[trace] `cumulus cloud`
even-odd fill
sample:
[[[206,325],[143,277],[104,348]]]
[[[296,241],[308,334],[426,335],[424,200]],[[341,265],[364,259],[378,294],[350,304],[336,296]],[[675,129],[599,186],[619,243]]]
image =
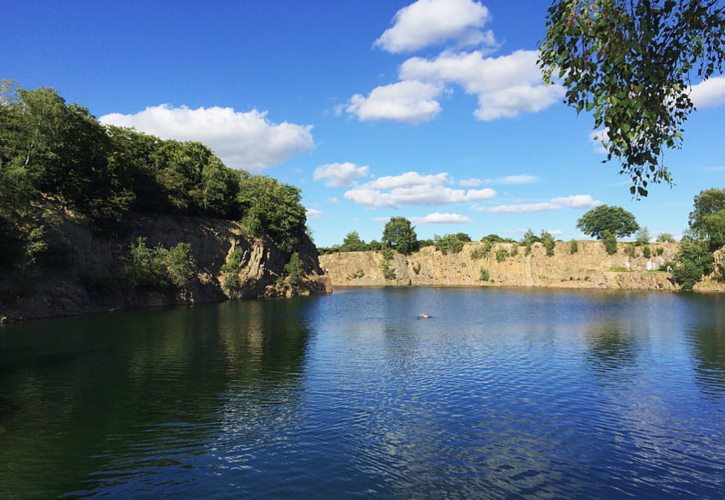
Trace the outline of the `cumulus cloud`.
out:
[[[457,189],[446,186],[451,183],[447,173],[442,173],[431,175],[422,175],[416,172],[407,172],[397,176],[388,176],[382,177],[345,192],[344,197],[369,209],[374,209],[386,207],[398,207],[402,205],[426,205],[430,206],[456,203],[480,201],[495,197],[495,191],[489,188],[479,189]]]
[[[308,219],[316,219],[320,218],[323,214],[323,211],[313,208],[307,208],[306,211],[306,215]]]
[[[134,128],[140,131],[158,136],[163,139],[172,139],[182,141],[198,141],[208,146],[230,167],[258,170],[280,163],[292,157],[314,149],[315,145],[311,131],[312,127],[285,122],[273,123],[267,117],[267,112],[255,110],[240,112],[228,107],[191,108],[160,105],[147,108],[135,114],[110,113],[101,117],[100,121],[105,124]]]
[[[595,200],[592,196],[588,195],[576,195],[561,197],[556,197],[544,202],[517,204],[501,205],[489,207],[476,207],[475,210],[483,212],[496,213],[525,213],[549,211],[557,210],[565,208],[580,209],[590,209],[602,204],[600,200]]]
[[[388,120],[412,123],[419,123],[432,120],[441,110],[441,106],[437,99],[443,89],[439,85],[411,80],[377,87],[366,97],[360,94],[354,94],[346,108],[347,112],[354,115],[361,121],[380,120]]]
[[[445,52],[432,59],[414,57],[405,61],[400,69],[400,80],[413,80],[441,85],[448,84],[458,84],[467,93],[478,97],[479,106],[474,115],[481,120],[488,121],[503,118],[512,118],[524,112],[538,112],[557,102],[564,94],[564,88],[557,84],[546,86],[541,79],[540,69],[537,64],[538,52],[530,50],[520,50],[508,55],[496,57],[486,57],[482,51],[462,52]]]
[[[368,183],[364,186],[373,189],[391,189],[399,187],[404,187],[426,185],[442,185],[449,182],[449,178],[447,173],[443,173],[427,175],[423,175],[414,171],[410,171],[396,176],[387,176],[379,177]]]
[[[466,187],[475,187],[480,185],[484,182],[480,179],[476,178],[468,178],[470,179],[465,179],[458,182],[458,185]]]
[[[447,213],[433,212],[421,217],[411,217],[411,222],[418,224],[445,224],[449,223],[456,224],[470,223],[471,219],[464,215],[456,213]]]
[[[471,0],[419,0],[399,10],[395,15],[392,24],[375,42],[375,46],[392,53],[408,52],[444,42],[455,42],[458,46],[491,45],[496,44],[492,31],[481,31],[491,17],[487,8],[479,3]]]
[[[697,108],[704,108],[725,105],[725,75],[711,78],[692,86],[690,97]]]
[[[353,163],[346,162],[344,163],[334,163],[322,165],[318,167],[314,170],[313,177],[315,181],[324,180],[327,187],[332,187],[349,186],[355,184],[355,178],[368,177],[368,166],[359,166]]]

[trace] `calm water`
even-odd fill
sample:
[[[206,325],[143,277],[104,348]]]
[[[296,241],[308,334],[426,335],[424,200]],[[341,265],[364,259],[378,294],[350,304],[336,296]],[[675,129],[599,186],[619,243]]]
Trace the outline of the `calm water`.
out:
[[[107,495],[115,497],[344,497],[373,495],[403,497],[557,497],[688,496],[721,498],[725,489],[725,297],[676,294],[450,289],[369,289],[342,291],[331,296],[296,300],[230,303],[21,324],[0,329],[0,497]],[[416,313],[433,313],[434,319],[417,320]]]

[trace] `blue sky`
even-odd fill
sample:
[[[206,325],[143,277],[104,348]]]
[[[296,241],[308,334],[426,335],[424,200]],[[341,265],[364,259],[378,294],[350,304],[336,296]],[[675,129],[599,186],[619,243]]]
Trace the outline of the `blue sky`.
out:
[[[546,1],[536,0],[452,0],[384,1],[336,0],[308,2],[292,1],[71,1],[11,1],[4,3],[0,77],[19,81],[23,87],[54,86],[68,101],[83,104],[105,122],[127,125],[165,137],[204,141],[231,166],[269,175],[300,187],[316,242],[324,246],[339,242],[349,230],[357,230],[365,240],[379,239],[386,219],[394,214],[413,218],[420,238],[463,230],[475,238],[491,233],[517,238],[526,228],[551,230],[563,239],[580,236],[574,225],[583,212],[599,203],[619,205],[633,212],[652,233],[684,231],[694,195],[703,189],[725,185],[725,78],[716,78],[694,90],[699,109],[687,123],[683,149],[665,154],[677,186],[655,186],[646,200],[634,201],[616,163],[605,164],[590,137],[592,120],[560,104],[561,89],[542,87],[535,67],[536,45],[544,34]]]

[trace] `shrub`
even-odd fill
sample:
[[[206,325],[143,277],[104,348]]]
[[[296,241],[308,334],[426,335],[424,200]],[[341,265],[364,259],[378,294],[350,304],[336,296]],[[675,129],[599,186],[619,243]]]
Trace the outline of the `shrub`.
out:
[[[471,259],[474,260],[479,260],[485,256],[488,252],[483,249],[483,248],[478,247],[471,250],[470,255]]]
[[[649,246],[645,245],[642,250],[643,257],[647,259],[651,258],[652,255],[651,250]]]
[[[420,273],[421,269],[421,264],[419,263],[415,263],[412,268],[414,273],[417,275]]]
[[[635,244],[626,244],[624,248],[624,253],[628,256],[632,258],[636,258],[636,249],[634,245]]]
[[[703,275],[712,272],[714,265],[714,259],[713,254],[708,251],[703,244],[693,241],[685,241],[674,258],[675,264],[672,274],[673,278],[676,283],[680,284],[683,290],[691,290],[696,283],[701,279]]]
[[[675,240],[673,236],[669,233],[663,232],[658,235],[656,241],[660,243],[667,243],[674,242]]]
[[[637,245],[644,245],[648,244],[651,238],[648,228],[643,226],[637,232],[635,237]]]
[[[510,255],[513,257],[518,255],[518,244],[514,243],[511,248],[510,251]]]
[[[294,286],[297,286],[301,284],[305,275],[301,259],[298,252],[294,252],[290,257],[288,262],[284,268],[284,272],[288,279],[290,284]]]
[[[574,254],[578,252],[578,243],[577,241],[572,239],[570,243],[570,254]]]
[[[479,280],[484,282],[488,282],[490,279],[490,274],[488,270],[487,270],[483,267],[480,268],[480,273]]]
[[[146,244],[147,238],[139,237],[136,242],[130,246],[130,254],[125,263],[126,273],[132,284],[136,286],[152,288],[161,288],[172,285],[178,288],[183,287],[195,273],[196,265],[191,253],[191,245],[187,243],[179,243],[168,250],[160,245],[150,249]]]
[[[381,265],[381,271],[385,280],[392,280],[396,279],[396,274],[394,270],[390,266],[387,260],[384,260]]]
[[[697,282],[699,282],[703,275],[702,269],[693,262],[685,262],[673,268],[672,273],[674,281],[680,285],[683,290],[691,290]]]
[[[441,251],[445,255],[449,253],[459,253],[463,248],[464,244],[464,240],[460,239],[459,235],[454,234],[450,234],[442,237],[437,235],[434,236],[434,244],[437,250]]]
[[[553,256],[555,247],[555,240],[552,234],[547,231],[542,230],[541,235],[541,240],[544,245],[545,250],[547,256]]]
[[[611,255],[616,254],[617,250],[617,242],[615,234],[610,231],[605,230],[602,235],[602,240],[605,248],[608,254]]]
[[[238,275],[243,263],[243,254],[242,250],[238,248],[234,248],[227,256],[225,263],[221,267],[222,279],[221,288],[228,297],[236,298],[240,296],[241,280]],[[322,253],[323,249],[319,251]]]
[[[496,252],[495,257],[496,255],[496,261],[500,263],[501,262],[505,261],[505,260],[509,255],[508,250],[505,248],[499,248]]]
[[[656,255],[658,256],[662,256],[664,252],[664,248],[662,247],[657,247],[655,251]]]
[[[166,270],[166,275],[169,282],[174,286],[179,288],[185,285],[195,273],[196,264],[191,254],[191,245],[188,243],[180,243],[165,251],[164,259],[164,263]]]

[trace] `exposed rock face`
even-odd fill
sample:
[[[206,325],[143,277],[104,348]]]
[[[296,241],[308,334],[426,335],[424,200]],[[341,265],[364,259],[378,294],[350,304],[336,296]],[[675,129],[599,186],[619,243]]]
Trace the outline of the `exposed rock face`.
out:
[[[608,255],[601,242],[585,241],[578,243],[578,253],[570,254],[570,243],[557,242],[553,256],[547,256],[542,244],[534,244],[530,255],[525,255],[525,247],[507,243],[495,244],[487,255],[477,259],[472,256],[472,251],[483,248],[483,243],[468,243],[460,253],[444,255],[433,247],[426,247],[408,257],[396,253],[387,265],[395,274],[394,279],[385,279],[383,272],[384,255],[377,252],[355,252],[328,254],[320,257],[320,264],[332,281],[333,286],[482,286],[639,289],[677,291],[677,286],[671,282],[669,273],[657,269],[672,259],[680,247],[676,244],[651,244],[650,248],[653,254],[649,259],[642,257],[642,247],[637,248],[637,257],[627,256],[621,243],[616,255]],[[724,283],[708,280],[696,286],[696,290],[725,291]],[[505,249],[509,254],[499,262],[495,256],[500,249]],[[662,255],[656,255],[656,248],[662,248]],[[512,256],[510,251],[516,246],[517,254]],[[481,278],[488,273],[488,282]]]
[[[136,215],[129,219],[119,236],[107,237],[98,236],[66,216],[61,223],[60,230],[67,244],[67,257],[69,264],[63,267],[65,271],[42,276],[20,290],[7,276],[0,276],[0,316],[12,320],[74,315],[127,308],[221,301],[230,298],[221,286],[224,278],[221,270],[230,252],[237,248],[243,251],[242,264],[239,271],[239,289],[234,298],[248,298],[330,293],[331,285],[319,266],[316,249],[307,237],[296,249],[300,255],[305,276],[300,284],[293,287],[279,279],[283,272],[287,257],[268,237],[252,238],[243,236],[239,226],[231,221],[194,217],[159,215]],[[197,273],[183,289],[141,290],[133,288],[121,278],[121,263],[130,246],[139,237],[146,237],[148,246],[162,245],[168,248],[181,242],[190,243],[193,257],[197,265]]]

